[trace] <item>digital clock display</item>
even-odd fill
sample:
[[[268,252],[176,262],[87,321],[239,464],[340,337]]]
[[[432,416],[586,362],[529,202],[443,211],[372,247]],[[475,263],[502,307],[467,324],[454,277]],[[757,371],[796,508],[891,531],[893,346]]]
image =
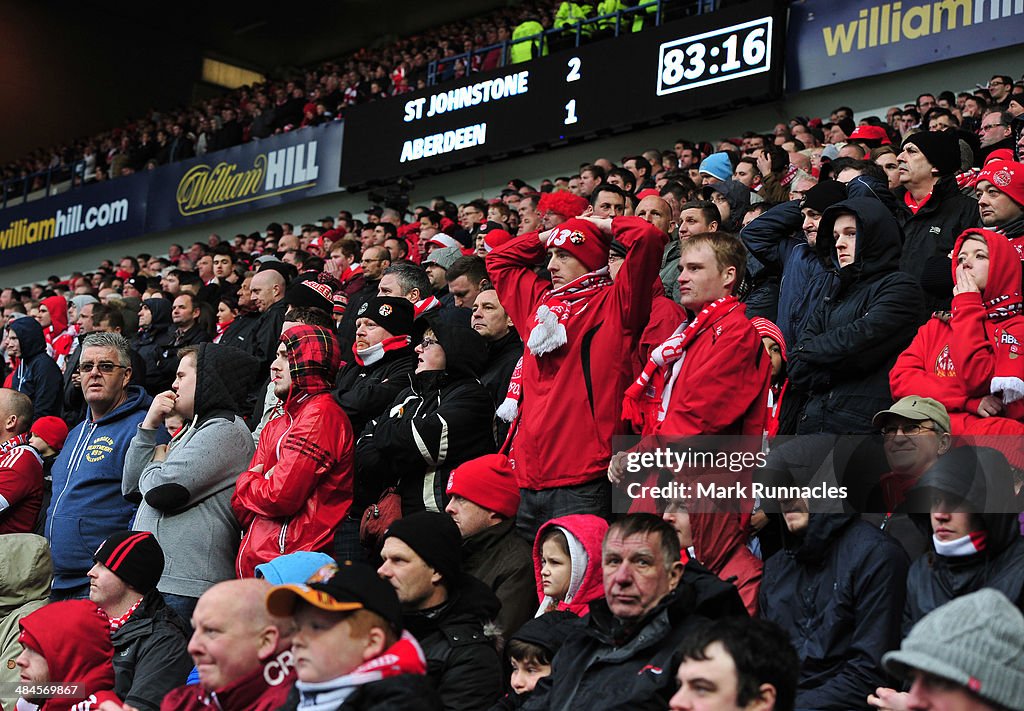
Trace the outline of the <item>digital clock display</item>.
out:
[[[657,95],[662,96],[751,75],[770,71],[773,17],[765,17],[760,19],[705,33],[663,43],[660,47],[659,56]]]
[[[354,107],[346,111],[341,166],[341,184],[350,189],[503,157],[667,120],[683,119],[782,96],[781,33],[776,31],[785,15],[784,3],[777,1],[747,3],[578,47],[522,64],[510,65],[430,88]]]

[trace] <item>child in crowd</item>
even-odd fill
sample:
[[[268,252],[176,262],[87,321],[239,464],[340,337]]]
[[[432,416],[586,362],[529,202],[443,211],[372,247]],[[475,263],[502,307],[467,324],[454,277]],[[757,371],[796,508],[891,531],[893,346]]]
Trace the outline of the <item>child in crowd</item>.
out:
[[[503,711],[521,708],[535,688],[538,682],[551,674],[551,661],[568,635],[583,624],[576,615],[567,611],[555,611],[526,622],[510,639],[507,646],[507,651],[512,670],[510,684],[512,691],[492,707],[491,711]]]
[[[587,614],[589,602],[603,595],[601,556],[601,545],[608,526],[606,521],[594,515],[580,514],[553,519],[539,529],[535,542],[533,556],[540,605],[537,612],[537,617],[554,610],[566,610],[580,616]]]
[[[31,429],[29,436],[28,443],[38,454],[42,461],[42,488],[41,511],[44,515],[52,497],[52,485],[51,470],[55,459],[62,449],[69,431],[66,422],[57,416],[45,416],[36,420]],[[41,535],[44,527],[44,516],[39,516],[35,532]]]

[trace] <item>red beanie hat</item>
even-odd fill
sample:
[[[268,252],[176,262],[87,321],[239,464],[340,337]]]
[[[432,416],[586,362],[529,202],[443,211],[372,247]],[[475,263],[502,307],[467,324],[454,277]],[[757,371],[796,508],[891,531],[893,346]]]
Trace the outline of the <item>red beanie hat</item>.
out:
[[[460,496],[484,508],[510,519],[516,514],[520,501],[520,494],[518,484],[509,460],[505,455],[491,454],[482,456],[464,463],[450,473],[446,490],[448,496]]]
[[[484,241],[485,249],[488,253],[495,249],[512,240],[513,236],[507,231],[502,229],[495,229],[486,234]]]
[[[611,239],[603,233],[589,220],[574,218],[566,221],[553,230],[546,243],[547,249],[556,248],[564,249],[577,259],[590,271],[594,271],[607,265]]]
[[[65,441],[69,431],[67,425],[63,419],[55,416],[47,416],[37,419],[32,426],[31,431],[47,443],[50,447],[59,452],[63,447]]]
[[[988,161],[979,173],[976,180],[975,185],[979,184],[983,181],[987,181],[998,190],[1004,193],[1019,206],[1024,206],[1024,164],[1004,160]]]

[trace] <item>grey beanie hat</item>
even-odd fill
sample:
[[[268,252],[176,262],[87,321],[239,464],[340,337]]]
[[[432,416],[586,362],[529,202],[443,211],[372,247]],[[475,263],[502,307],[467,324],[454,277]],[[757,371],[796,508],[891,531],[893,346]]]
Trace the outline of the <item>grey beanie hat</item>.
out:
[[[91,295],[84,294],[82,295],[78,295],[71,298],[71,302],[79,312],[88,304],[96,304],[100,303],[98,299]]]
[[[1014,711],[1024,711],[1024,616],[1002,593],[990,588],[983,589],[956,599],[934,610],[921,619],[902,642],[900,649],[883,655],[883,665],[888,672],[904,678],[914,669],[954,682],[977,695]]]

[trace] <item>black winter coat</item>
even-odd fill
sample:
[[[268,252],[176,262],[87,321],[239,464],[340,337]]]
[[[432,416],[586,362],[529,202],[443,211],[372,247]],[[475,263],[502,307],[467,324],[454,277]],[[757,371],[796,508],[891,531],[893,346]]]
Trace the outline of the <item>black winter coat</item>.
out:
[[[785,547],[765,563],[759,598],[759,614],[788,630],[802,664],[795,708],[842,711],[864,708],[866,696],[887,682],[880,665],[882,654],[900,645],[899,620],[902,611],[908,560],[899,543],[851,514],[811,514],[806,534],[799,538],[785,533]]]
[[[838,287],[817,306],[796,347],[790,349],[787,370],[791,388],[806,395],[807,399],[797,429],[798,435],[825,432],[844,434],[873,433],[872,416],[892,404],[888,374],[899,354],[909,345],[920,323],[922,296],[914,278],[897,271],[900,252],[900,238],[898,224],[882,204],[874,198],[852,198],[828,208],[820,221],[816,246],[819,256],[830,259],[839,275]],[[836,261],[833,228],[837,215],[851,211],[857,216],[857,237],[854,262],[841,269]]]
[[[61,371],[54,360],[46,352],[45,338],[42,329],[34,319],[24,318],[13,320],[8,327],[18,339],[21,352],[20,362],[11,377],[11,387],[32,399],[35,419],[46,416],[61,416],[63,399],[63,383]]]
[[[495,647],[495,639],[486,633],[485,628],[497,615],[500,604],[492,592],[480,581],[467,575],[463,577],[460,588],[449,593],[449,598],[441,607],[403,614],[403,626],[419,641],[427,661],[427,675],[440,695],[445,711],[469,711],[489,709],[504,691],[505,681],[504,668]]]
[[[171,322],[171,305],[168,300],[160,298],[145,299],[143,303],[149,310],[151,314],[151,322],[149,326],[139,330],[131,345],[138,352],[139,356],[145,364],[146,370],[145,389],[151,395],[155,395],[165,389],[159,387],[161,379],[158,365],[162,350],[173,338]]]
[[[488,356],[487,364],[481,373],[480,381],[491,395],[496,409],[504,402],[515,366],[523,354],[524,347],[521,337],[512,327],[508,334],[502,338],[487,344]],[[510,424],[499,418],[495,418],[495,443],[500,447],[506,439]]]
[[[985,550],[963,558],[938,555],[930,544],[931,550],[913,562],[908,575],[906,604],[903,623],[904,636],[925,614],[952,600],[985,587],[997,589],[1024,611],[1024,540],[1021,536],[1018,516],[1019,502],[1014,494],[1012,474],[1002,455],[985,448],[961,447],[942,457],[923,476],[907,497],[915,511],[909,515],[931,542],[933,535],[927,506],[935,492],[942,492],[947,500],[961,501],[981,518],[986,534]]]
[[[613,615],[603,597],[590,603],[590,612],[579,631],[570,635],[552,661],[552,675],[539,681],[534,691],[523,705],[524,711],[565,711],[584,709],[607,711],[664,710],[676,689],[675,670],[680,660],[677,651],[681,640],[698,620],[738,616],[745,617],[747,613],[734,586],[720,580],[704,568],[691,561],[686,567],[679,585],[631,630],[626,631]]]
[[[127,704],[143,711],[158,711],[165,694],[183,684],[193,666],[193,662],[187,650],[188,641],[191,633],[187,626],[173,610],[167,606],[161,594],[155,589],[146,594],[140,607],[134,612],[125,625],[112,633],[111,637],[114,648],[115,693]]]
[[[337,707],[337,711],[442,711],[443,707],[436,692],[425,676],[405,674],[364,684],[351,693],[345,701]],[[298,690],[293,686],[285,703],[278,711],[295,711],[298,707],[300,696]]]
[[[495,621],[504,637],[509,638],[527,621],[533,617],[538,607],[534,566],[531,547],[516,531],[514,519],[509,519],[487,528],[465,539],[463,543],[463,570],[485,583],[495,594],[501,603],[501,609]]]
[[[950,176],[937,181],[930,199],[915,215],[905,204],[906,187],[899,187],[894,192],[898,205],[896,216],[903,233],[903,249],[899,261],[899,269],[919,280],[927,294],[925,308],[928,312],[949,309],[953,287],[951,261],[948,256],[958,236],[966,229],[981,226],[977,200],[960,193],[955,180]]]
[[[433,327],[446,356],[447,368],[411,374],[409,387],[403,389],[384,413],[367,424],[356,445],[356,478],[363,483],[363,493],[375,501],[381,490],[397,483],[404,515],[427,509],[443,511],[447,503],[445,491],[449,472],[463,462],[495,451],[492,430],[494,407],[489,394],[476,378],[485,356],[483,339],[469,328],[449,326],[438,321]]]

